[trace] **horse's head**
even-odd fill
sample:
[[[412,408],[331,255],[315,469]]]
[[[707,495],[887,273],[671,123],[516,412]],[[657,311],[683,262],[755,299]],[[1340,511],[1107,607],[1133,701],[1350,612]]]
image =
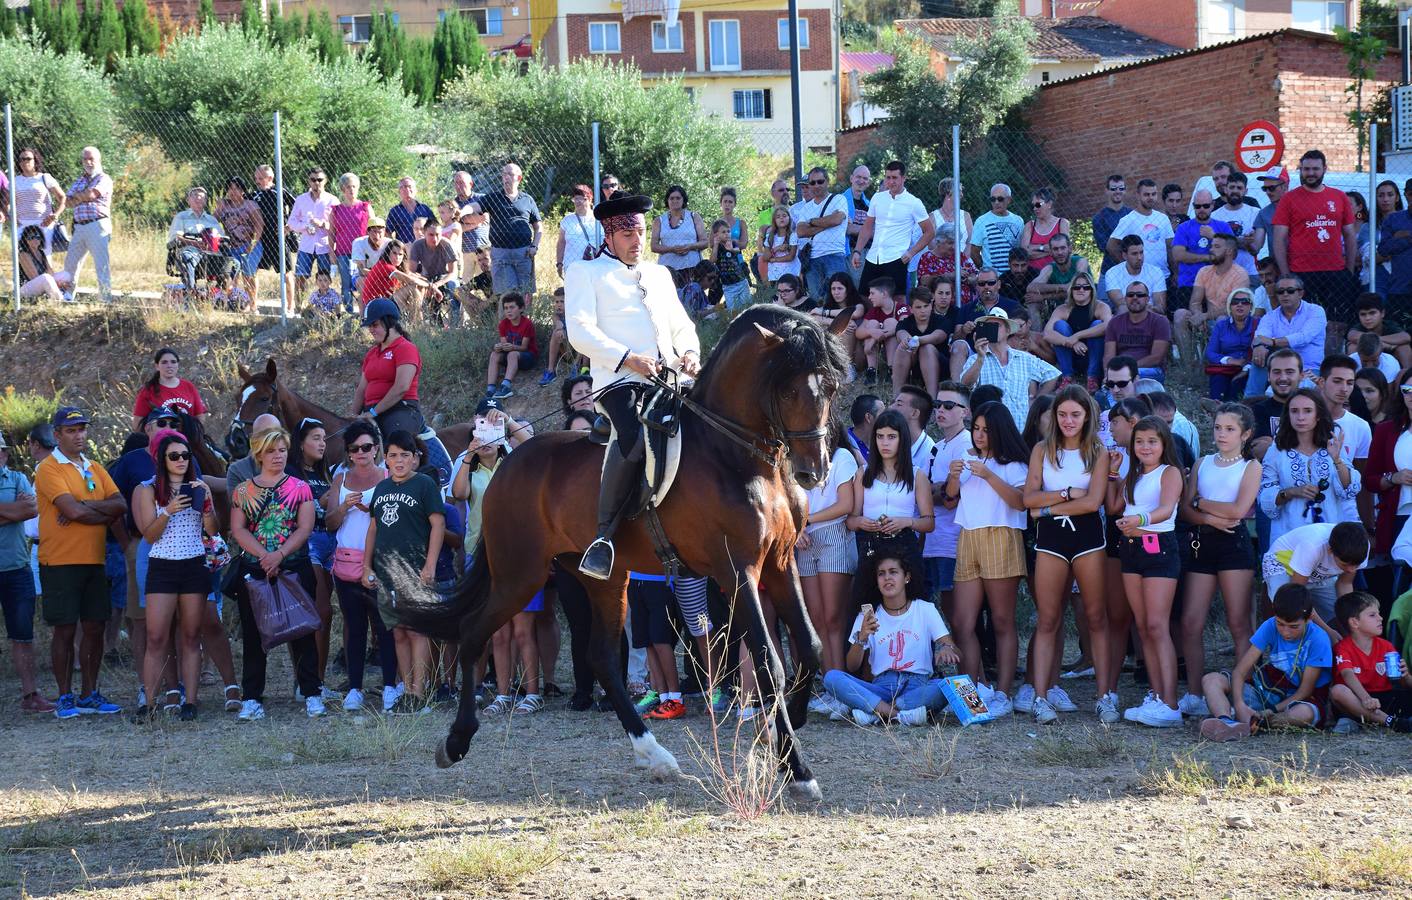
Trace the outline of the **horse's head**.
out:
[[[713,355],[709,371],[702,373],[702,381],[719,381],[717,400],[723,404],[716,410],[747,426],[758,426],[758,435],[783,446],[795,482],[809,490],[826,478],[830,458],[828,443],[833,402],[846,373],[846,359],[840,343],[832,336],[840,333],[847,323],[846,311],[826,331],[810,316],[773,304],[753,307],[738,318]],[[729,410],[725,406],[746,407]]]
[[[240,458],[248,455],[254,420],[262,414],[271,414],[279,418],[279,398],[280,388],[277,375],[277,367],[273,358],[268,358],[265,371],[253,373],[241,365],[237,368],[242,381],[242,389],[234,417],[226,437],[226,445],[233,457]]]

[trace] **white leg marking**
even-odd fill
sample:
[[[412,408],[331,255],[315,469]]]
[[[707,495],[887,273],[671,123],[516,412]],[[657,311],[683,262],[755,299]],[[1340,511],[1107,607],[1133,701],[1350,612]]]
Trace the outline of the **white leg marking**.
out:
[[[654,735],[650,731],[639,737],[630,737],[634,749],[635,764],[641,768],[647,768],[653,778],[663,779],[680,775],[680,770],[675,757],[658,743]]]

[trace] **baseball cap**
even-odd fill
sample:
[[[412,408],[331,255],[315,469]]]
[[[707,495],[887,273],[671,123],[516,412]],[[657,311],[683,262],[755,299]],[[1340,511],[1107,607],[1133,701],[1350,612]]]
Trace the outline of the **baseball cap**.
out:
[[[500,401],[494,398],[483,398],[476,408],[475,415],[482,416],[491,410],[495,410],[503,412],[504,408]]]
[[[155,407],[143,418],[143,425],[161,418],[173,418],[180,422],[182,418],[180,413],[168,407]]]
[[[1002,307],[997,306],[991,308],[986,315],[979,317],[976,321],[992,321],[1003,322],[1008,326],[1010,319],[1007,313]]]
[[[56,449],[57,443],[54,434],[52,426],[45,424],[41,424],[33,427],[28,434],[28,440],[32,441],[47,449],[51,450]]]
[[[1261,173],[1257,176],[1258,180],[1272,182],[1289,184],[1289,175],[1287,170],[1282,166],[1274,166],[1266,171]]]
[[[51,425],[56,428],[65,426],[84,425],[90,423],[88,418],[77,406],[63,406],[58,408],[51,420]]]
[[[386,224],[383,218],[376,216],[369,217],[366,228],[385,228]]]

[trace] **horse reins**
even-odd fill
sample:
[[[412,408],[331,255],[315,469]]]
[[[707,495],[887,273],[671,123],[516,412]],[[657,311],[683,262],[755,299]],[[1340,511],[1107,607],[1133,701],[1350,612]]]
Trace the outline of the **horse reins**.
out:
[[[778,416],[772,413],[766,413],[771,430],[778,438],[763,440],[745,427],[705,407],[693,400],[676,385],[657,375],[653,375],[652,383],[676,397],[683,407],[691,411],[706,424],[760,460],[778,469],[789,454],[787,440],[821,440],[827,437],[828,431],[823,428],[804,430],[788,430],[779,425]]]

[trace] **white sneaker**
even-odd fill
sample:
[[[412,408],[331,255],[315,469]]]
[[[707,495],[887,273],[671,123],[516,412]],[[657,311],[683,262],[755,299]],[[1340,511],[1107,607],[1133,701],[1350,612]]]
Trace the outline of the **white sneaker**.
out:
[[[1064,680],[1069,680],[1094,677],[1095,673],[1094,667],[1089,666],[1082,669],[1076,669],[1063,672],[1059,677]]]
[[[306,715],[310,718],[315,718],[324,716],[326,712],[325,704],[322,698],[318,696],[311,696],[305,699]]]
[[[1351,718],[1340,717],[1332,729],[1333,733],[1339,735],[1349,735],[1358,733],[1361,729],[1359,723]]]
[[[326,686],[321,686],[321,690],[320,698],[326,703],[332,702],[341,699],[344,695],[337,691],[331,689]]]
[[[1182,713],[1178,710],[1168,706],[1155,696],[1152,702],[1138,711],[1135,721],[1153,727],[1161,728],[1174,727],[1181,727],[1183,720]]]
[[[1033,711],[1034,703],[1036,699],[1036,692],[1034,687],[1027,683],[1022,685],[1016,694],[1013,701],[1013,706],[1014,710],[1022,713],[1029,713]]]
[[[1011,715],[1014,709],[1014,705],[1004,692],[993,691],[985,700],[987,708],[993,717],[999,718]]]
[[[1121,720],[1117,707],[1119,699],[1116,692],[1109,692],[1097,700],[1096,711],[1102,724],[1108,725],[1117,723]]]
[[[1125,709],[1123,715],[1124,720],[1135,722],[1139,721],[1137,714],[1155,701],[1155,694],[1149,690],[1139,705]]]
[[[265,717],[265,712],[262,704],[258,700],[244,700],[237,718],[242,721],[252,721],[263,720]]]
[[[1210,713],[1206,700],[1202,697],[1188,692],[1179,700],[1178,710],[1182,715],[1203,718],[1209,717]]]
[[[1037,724],[1050,724],[1057,720],[1057,713],[1054,707],[1049,701],[1044,698],[1036,698],[1033,705],[1033,712],[1034,718]]]
[[[1057,686],[1049,688],[1046,694],[1046,699],[1057,711],[1066,713],[1079,711],[1077,706],[1064,689]]]
[[[881,723],[880,718],[873,713],[862,710],[854,709],[852,712],[852,717],[855,723],[864,727],[877,725]]]
[[[851,711],[846,705],[836,698],[829,696],[825,698],[829,708],[829,717],[830,721],[841,721],[845,722],[851,720]]]
[[[362,709],[364,701],[364,694],[361,690],[355,689],[350,689],[343,701],[342,707],[346,711],[357,711]]]
[[[136,706],[140,708],[147,705],[147,697],[145,687],[139,686],[137,696]]]
[[[394,687],[384,686],[382,690],[382,703],[384,712],[390,711],[396,703],[400,696],[398,689]]]
[[[828,703],[826,698],[821,695],[816,695],[809,700],[808,707],[808,712],[824,715],[828,715],[832,712],[832,708]]]
[[[911,709],[899,711],[896,716],[897,721],[903,725],[912,726],[926,726],[928,723],[928,709],[924,706]]]

